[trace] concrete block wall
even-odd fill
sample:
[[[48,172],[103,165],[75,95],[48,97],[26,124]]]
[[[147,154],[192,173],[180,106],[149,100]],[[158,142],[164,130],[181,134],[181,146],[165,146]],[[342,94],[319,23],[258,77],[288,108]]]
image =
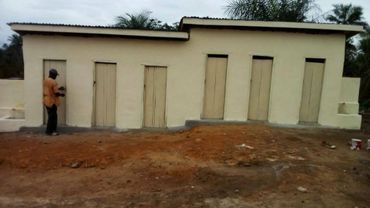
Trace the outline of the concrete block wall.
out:
[[[25,122],[24,115],[24,80],[16,80],[0,79],[0,132],[7,132],[18,131],[20,127],[24,126]]]
[[[133,129],[142,127],[143,111],[143,92],[144,70],[145,66],[167,66],[167,83],[166,118],[168,127],[174,127],[183,126],[187,120],[199,120],[202,112],[206,62],[207,54],[223,54],[228,55],[228,61],[224,116],[224,120],[231,121],[247,121],[249,100],[251,65],[253,55],[270,56],[274,58],[268,121],[272,123],[285,124],[298,124],[305,63],[305,58],[322,58],[326,60],[321,103],[318,123],[323,126],[340,127],[345,128],[347,122],[351,124],[351,128],[358,126],[358,115],[353,114],[351,119],[342,116],[338,111],[340,100],[354,101],[358,96],[352,94],[353,90],[341,89],[346,83],[342,84],[342,73],[344,58],[345,38],[344,34],[311,34],[276,32],[224,30],[192,29],[189,41],[176,41],[91,37],[24,35],[25,78],[26,93],[33,96],[27,97],[26,107],[26,126],[41,126],[43,121],[42,90],[43,59],[66,60],[67,66],[67,126],[92,127],[93,109],[93,86],[94,66],[95,62],[117,63],[116,127],[120,129]],[[348,112],[357,111],[351,107]],[[292,44],[296,47],[286,47]],[[351,121],[354,117],[356,122]]]
[[[22,117],[22,113],[24,110],[24,81],[22,80],[18,80],[0,79],[0,117],[9,116],[18,117]]]
[[[360,85],[360,78],[355,78],[343,77],[341,84],[341,92],[338,107],[338,115],[337,113],[338,121],[338,127],[342,128],[351,129],[360,129],[362,120],[361,115],[358,114],[359,110],[359,105],[358,101]]]

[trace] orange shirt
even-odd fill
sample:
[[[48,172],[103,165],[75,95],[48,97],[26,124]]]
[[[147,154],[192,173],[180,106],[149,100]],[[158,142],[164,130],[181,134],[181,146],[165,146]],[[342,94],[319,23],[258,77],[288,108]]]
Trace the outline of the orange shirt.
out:
[[[60,103],[60,98],[54,94],[58,92],[58,88],[59,88],[57,83],[54,79],[50,78],[46,78],[43,83],[43,103],[48,107],[52,107],[54,103],[57,107]]]

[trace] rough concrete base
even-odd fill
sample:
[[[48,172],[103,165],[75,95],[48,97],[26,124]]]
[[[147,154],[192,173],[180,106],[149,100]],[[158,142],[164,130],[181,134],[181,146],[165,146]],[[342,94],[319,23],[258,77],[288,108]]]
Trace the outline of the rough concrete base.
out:
[[[247,121],[234,121],[216,120],[188,120],[185,122],[185,126],[190,127],[192,127],[200,125],[209,125],[226,124],[245,124],[256,123],[257,122]],[[267,124],[267,122],[259,122],[258,123],[265,123]]]
[[[58,132],[63,133],[70,133],[85,132],[96,131],[100,131],[113,130],[110,128],[96,128],[82,127],[64,126],[58,126]],[[18,131],[27,132],[40,133],[44,133],[46,129],[46,126],[44,125],[37,127],[23,127]]]
[[[337,114],[338,120],[338,127],[344,129],[350,129],[357,130],[361,129],[362,120],[362,116],[357,114]]]
[[[323,129],[340,129],[334,127],[319,125],[320,124],[313,125],[315,124],[306,124],[302,123],[294,125],[288,124],[278,124],[261,121],[236,121],[214,120],[187,120],[184,126],[165,128],[152,128],[130,129],[104,128],[100,127],[82,127],[62,126],[58,126],[58,131],[61,133],[72,133],[81,132],[102,131],[125,132],[174,132],[184,130],[200,125],[208,125],[231,124],[264,124],[272,127],[281,128],[305,129],[312,129],[316,128]],[[47,126],[41,126],[39,127],[23,127],[19,130],[25,132],[44,133]]]
[[[70,133],[84,132],[101,131],[125,132],[164,132],[168,131],[173,132],[190,128],[186,126],[185,126],[166,128],[151,128],[131,129],[122,129],[114,128],[108,127],[110,128],[96,127],[83,127],[63,126],[58,126],[58,132],[63,133],[69,134]],[[40,133],[44,133],[46,129],[45,125],[38,127],[21,127],[18,131],[27,132]]]
[[[272,127],[283,128],[288,128],[301,129],[305,128],[309,129],[313,128],[336,129],[335,127],[325,126],[317,124],[309,124],[305,123],[293,124],[282,124],[272,123],[265,121],[249,121],[251,120],[245,121],[235,121],[215,120],[188,120],[185,125],[188,127],[191,127],[199,125],[208,125],[227,124],[264,124]]]
[[[25,125],[25,120],[23,119],[15,119],[1,118],[0,121],[0,132],[12,132],[19,131],[20,128]]]

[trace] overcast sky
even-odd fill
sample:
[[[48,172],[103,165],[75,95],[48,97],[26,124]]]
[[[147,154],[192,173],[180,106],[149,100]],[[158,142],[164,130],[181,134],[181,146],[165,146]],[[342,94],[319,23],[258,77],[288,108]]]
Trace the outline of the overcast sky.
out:
[[[105,25],[114,23],[114,18],[119,15],[126,13],[136,13],[143,10],[149,10],[153,12],[152,16],[162,21],[170,23],[179,22],[182,16],[198,16],[225,17],[224,10],[228,0],[0,0],[0,44],[7,42],[8,37],[12,32],[6,23],[11,22],[27,22],[50,23],[84,24],[91,25]],[[344,2],[362,6],[364,9],[365,20],[370,22],[370,5],[369,0],[348,0]],[[339,0],[316,0],[316,4],[320,7],[323,13],[330,11],[333,4],[343,2]]]

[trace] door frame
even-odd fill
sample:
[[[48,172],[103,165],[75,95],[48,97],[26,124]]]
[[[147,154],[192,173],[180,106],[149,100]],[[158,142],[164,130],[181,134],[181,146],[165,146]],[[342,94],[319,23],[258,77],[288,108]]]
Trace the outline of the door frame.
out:
[[[118,70],[118,64],[117,62],[105,61],[96,61],[92,62],[93,66],[92,65],[93,71],[92,88],[93,88],[92,105],[91,125],[93,127],[97,127],[96,124],[95,116],[96,114],[96,64],[113,64],[116,66],[115,71],[116,69],[116,87],[115,85],[116,91],[115,95],[116,99],[115,110],[115,115],[118,115],[117,114],[117,88],[118,78],[117,74]],[[109,128],[116,128],[117,124],[117,117],[115,116],[115,123],[114,127],[106,127]],[[105,128],[103,127],[98,127],[101,128]]]
[[[258,57],[258,59],[268,59],[272,60],[271,71],[270,83],[270,87],[269,92],[270,90],[269,97],[269,98],[267,118],[265,121],[260,121],[263,122],[269,122],[270,116],[271,111],[272,101],[273,87],[273,75],[275,70],[274,70],[277,59],[276,56],[270,55],[250,55],[250,67],[249,78],[250,78],[249,82],[248,99],[247,113],[246,120],[249,121],[257,121],[255,120],[250,120],[249,117],[250,100],[251,96],[251,89],[252,83],[253,65],[253,61],[254,57]]]
[[[301,87],[301,92],[299,105],[298,118],[298,124],[311,125],[319,124],[320,116],[321,113],[322,97],[324,83],[326,70],[327,58],[319,57],[312,58],[306,57],[304,57],[303,60],[303,69]],[[302,105],[303,93],[304,88],[303,87],[305,76],[306,64],[307,62],[322,63],[324,66],[322,78],[321,83],[320,99],[318,113],[318,118],[316,122],[309,122],[301,121],[301,119],[300,117]]]
[[[210,54],[206,54],[204,66],[203,75],[204,76],[203,81],[203,94],[202,103],[201,107],[200,120],[220,120],[220,121],[224,120],[225,116],[226,106],[226,101],[228,80],[228,76],[229,70],[228,71],[229,65],[229,54],[215,53],[208,53]],[[214,119],[204,118],[204,108],[205,102],[206,82],[207,76],[208,58],[211,57],[225,58],[227,59],[226,68],[225,78],[224,95],[224,99],[223,114],[221,119]]]
[[[143,71],[142,88],[143,86],[142,95],[142,111],[141,120],[142,120],[141,124],[141,128],[156,128],[154,127],[146,127],[145,124],[145,98],[146,93],[145,80],[146,80],[145,75],[146,77],[145,72],[148,66],[149,67],[160,67],[165,68],[166,72],[165,93],[165,114],[164,119],[165,127],[163,128],[168,128],[167,118],[168,106],[168,99],[167,101],[168,95],[167,97],[168,89],[168,72],[169,66],[163,65],[143,65]]]

